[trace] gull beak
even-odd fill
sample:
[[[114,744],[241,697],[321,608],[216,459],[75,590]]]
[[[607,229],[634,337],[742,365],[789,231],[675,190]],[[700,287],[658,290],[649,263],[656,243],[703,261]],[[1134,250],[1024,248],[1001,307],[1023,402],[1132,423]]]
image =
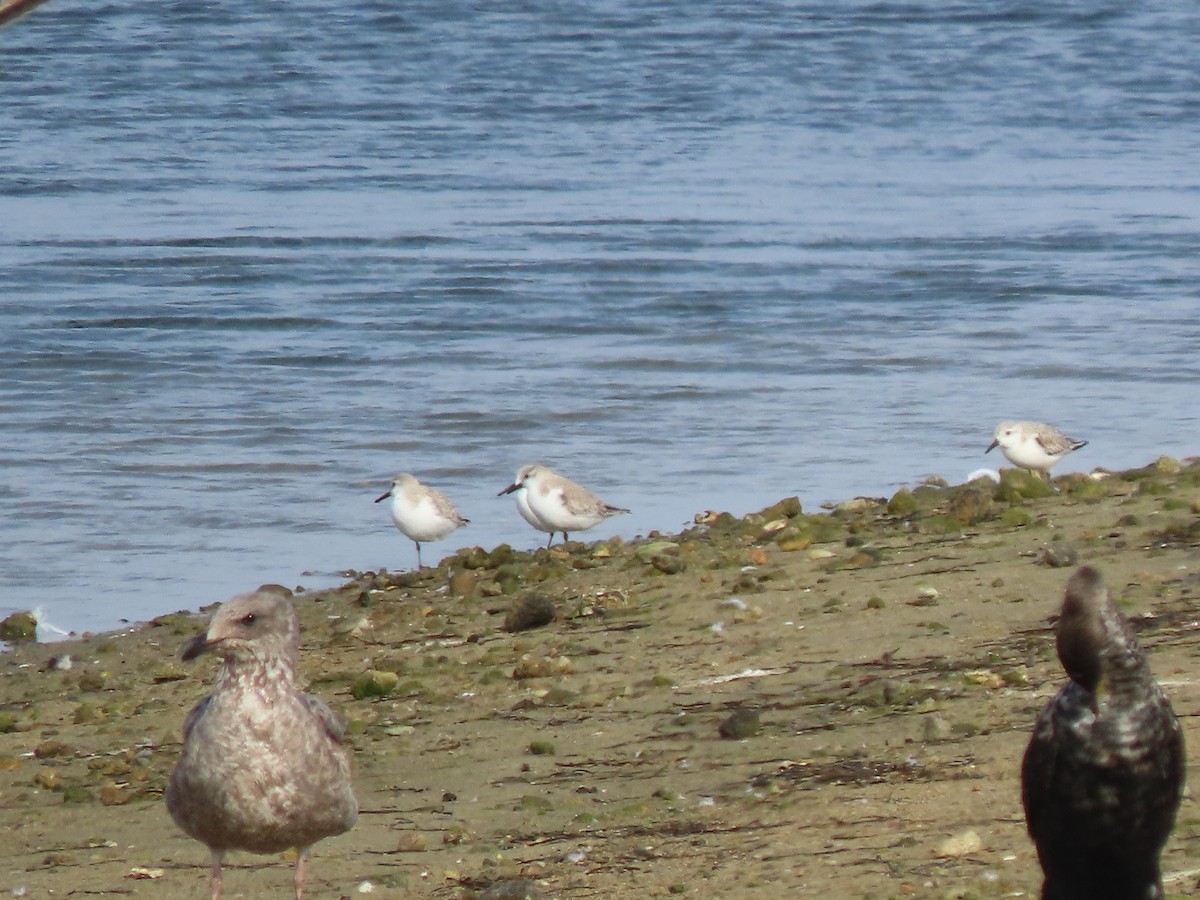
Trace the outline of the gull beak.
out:
[[[181,651],[181,659],[186,662],[191,661],[195,659],[202,654],[209,651],[216,643],[209,641],[207,631],[195,636],[186,642]]]
[[[515,482],[499,492],[496,496],[502,496],[513,492],[519,489],[524,485],[520,482]]]
[[[372,502],[378,503],[386,499],[391,496],[391,491],[389,490]]]
[[[999,440],[993,440],[990,444],[985,451],[985,454],[996,448],[999,444]]]

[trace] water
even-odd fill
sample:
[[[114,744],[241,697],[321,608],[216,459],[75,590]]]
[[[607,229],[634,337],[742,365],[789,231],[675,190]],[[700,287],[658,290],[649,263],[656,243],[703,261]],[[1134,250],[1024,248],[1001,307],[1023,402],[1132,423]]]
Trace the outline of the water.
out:
[[[416,555],[374,500],[397,471],[411,471],[450,494],[473,524],[426,550],[430,560],[468,544],[534,547],[543,541],[497,493],[524,462],[544,461],[634,513],[599,525],[589,537],[676,529],[706,507],[744,513],[796,493],[808,507],[858,494],[884,495],[935,471],[955,480],[997,458],[981,456],[998,419],[1036,417],[1092,442],[1059,470],[1141,465],[1161,453],[1195,453],[1200,111],[1200,8],[1182,0],[1132,9],[1120,3],[652,3],[529,4],[268,2],[244,5],[136,0],[122,5],[55,0],[0,33],[0,502],[0,613],[35,607],[61,628],[95,630],[209,602],[267,581],[318,586],[345,569],[408,568]]]

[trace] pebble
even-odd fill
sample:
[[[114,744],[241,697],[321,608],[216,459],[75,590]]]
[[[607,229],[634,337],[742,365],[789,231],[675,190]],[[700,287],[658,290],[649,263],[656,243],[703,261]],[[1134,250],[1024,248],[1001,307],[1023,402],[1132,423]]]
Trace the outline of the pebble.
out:
[[[938,857],[959,857],[968,856],[979,852],[983,847],[982,839],[975,830],[966,830],[950,837],[938,844],[935,852]]]
[[[548,597],[538,594],[530,594],[517,599],[506,616],[503,629],[508,632],[513,633],[545,626],[554,620],[556,613],[555,605]]]
[[[399,683],[399,676],[393,672],[374,670],[367,670],[359,675],[354,681],[351,687],[352,694],[357,701],[370,697],[380,697],[388,694],[395,690]]]
[[[479,895],[479,900],[542,900],[544,894],[533,881],[526,879],[510,879],[495,882]]]
[[[718,732],[722,738],[733,740],[740,740],[755,736],[760,732],[761,728],[760,714],[756,711],[743,708],[735,711],[718,725]]]
[[[1045,548],[1041,561],[1046,565],[1054,568],[1075,566],[1078,561],[1078,552],[1072,546],[1056,545]]]

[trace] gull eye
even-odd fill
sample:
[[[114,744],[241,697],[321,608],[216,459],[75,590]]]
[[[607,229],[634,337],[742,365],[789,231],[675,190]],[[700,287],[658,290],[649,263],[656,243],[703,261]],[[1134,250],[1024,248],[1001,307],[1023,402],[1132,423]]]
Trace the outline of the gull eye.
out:
[[[240,619],[241,624],[249,626],[255,624],[257,616],[253,613],[248,613]]]

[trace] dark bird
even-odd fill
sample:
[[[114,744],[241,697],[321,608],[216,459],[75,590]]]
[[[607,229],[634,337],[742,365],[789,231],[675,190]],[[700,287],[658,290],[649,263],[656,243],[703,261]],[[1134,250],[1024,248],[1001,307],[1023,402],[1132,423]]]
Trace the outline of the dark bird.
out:
[[[356,821],[358,806],[352,790],[350,764],[342,743],[344,726],[322,701],[296,688],[299,623],[290,601],[279,593],[264,590],[234,597],[220,606],[205,632],[186,643],[181,656],[186,661],[210,651],[224,660],[213,692],[196,703],[184,722],[182,751],[164,796],[171,816],[184,832],[208,846],[211,852],[211,888],[213,900],[221,898],[223,855],[232,849],[270,855],[296,847],[295,898],[303,898],[308,850],[317,840],[348,831]]]
[[[1044,875],[1043,900],[1154,900],[1162,897],[1159,857],[1174,823],[1184,784],[1185,757],[1182,733],[1171,706],[1152,675],[1131,626],[1113,605],[1100,574],[1084,566],[1068,582],[1057,630],[1057,655],[1069,679],[1039,715],[1022,764],[1022,796],[1028,830],[1035,844]]]

